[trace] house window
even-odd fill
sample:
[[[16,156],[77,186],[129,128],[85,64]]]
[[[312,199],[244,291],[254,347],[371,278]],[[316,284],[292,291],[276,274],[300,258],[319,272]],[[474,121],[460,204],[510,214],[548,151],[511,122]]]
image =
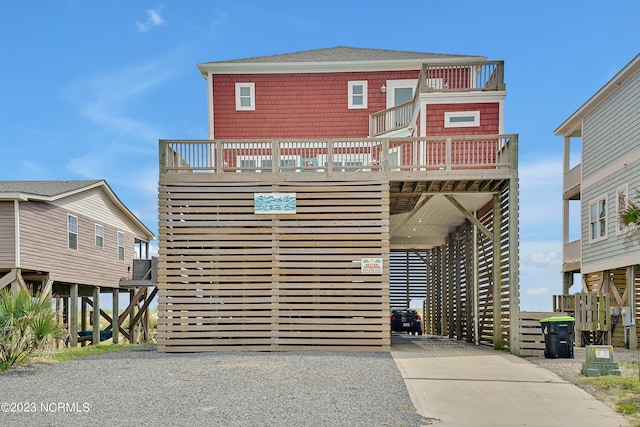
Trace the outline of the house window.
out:
[[[78,218],[72,215],[68,215],[68,248],[74,250],[78,250]]]
[[[246,110],[250,111],[255,110],[255,83],[235,83],[236,99],[236,110],[240,111],[242,110]]]
[[[461,112],[444,112],[444,128],[465,127],[476,127],[480,126],[480,111],[465,111]]]
[[[623,215],[628,206],[628,187],[626,184],[625,186],[619,187],[616,191],[616,204],[617,220],[616,233],[617,235],[621,234],[626,233],[628,228],[625,224],[623,220]]]
[[[96,224],[95,225],[95,246],[101,248],[103,248],[104,242],[104,229],[102,225]]]
[[[119,260],[124,260],[125,258],[125,236],[123,232],[118,231],[117,234],[118,257]]]
[[[590,242],[593,242],[606,239],[606,224],[607,220],[606,209],[606,196],[603,196],[594,200],[589,203],[590,233]]]
[[[348,108],[351,109],[366,109],[368,104],[367,91],[368,86],[367,81],[348,81],[348,91],[349,95]]]

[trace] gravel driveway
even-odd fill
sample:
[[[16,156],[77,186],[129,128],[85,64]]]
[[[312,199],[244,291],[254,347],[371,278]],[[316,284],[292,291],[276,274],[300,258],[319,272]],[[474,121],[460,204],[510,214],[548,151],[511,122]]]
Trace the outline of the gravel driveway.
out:
[[[87,425],[97,423],[101,425],[254,426],[419,426],[423,420],[413,407],[401,375],[389,353],[302,352],[276,353],[241,352],[178,354],[157,353],[154,346],[143,346],[112,353],[61,362],[30,365],[0,375],[0,425]]]

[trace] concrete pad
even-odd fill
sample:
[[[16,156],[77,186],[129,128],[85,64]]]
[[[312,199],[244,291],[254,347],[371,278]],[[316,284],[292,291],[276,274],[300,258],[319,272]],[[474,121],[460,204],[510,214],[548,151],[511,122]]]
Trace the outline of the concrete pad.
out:
[[[465,343],[431,340],[427,337],[392,336],[391,353],[403,377],[414,406],[423,417],[441,420],[437,425],[461,426],[585,426],[612,427],[632,425],[628,420],[583,390],[539,366],[511,354]]]

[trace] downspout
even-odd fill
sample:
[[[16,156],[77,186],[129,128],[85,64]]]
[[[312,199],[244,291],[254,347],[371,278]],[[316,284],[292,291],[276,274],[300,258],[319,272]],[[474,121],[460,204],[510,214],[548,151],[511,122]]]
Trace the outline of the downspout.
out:
[[[207,97],[208,111],[209,133],[209,139],[212,140],[214,139],[214,121],[213,88],[213,74],[209,70],[207,77]]]

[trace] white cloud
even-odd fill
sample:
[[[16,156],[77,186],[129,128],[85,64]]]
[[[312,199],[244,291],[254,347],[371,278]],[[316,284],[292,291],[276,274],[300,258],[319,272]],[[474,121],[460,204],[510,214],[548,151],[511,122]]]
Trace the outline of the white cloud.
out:
[[[148,32],[151,28],[159,26],[165,24],[164,19],[160,15],[161,10],[162,12],[163,6],[161,6],[157,9],[153,9],[147,10],[147,18],[144,22],[136,21],[136,27],[139,32]]]
[[[562,248],[561,239],[556,240],[534,241],[520,241],[520,305],[522,311],[552,311],[552,295],[562,293],[562,277],[561,273],[562,263]]]
[[[104,126],[111,134],[124,135],[143,141],[156,141],[162,133],[143,121],[135,118],[134,115],[143,114],[144,111],[135,111],[136,101],[142,101],[145,96],[153,94],[155,90],[175,78],[180,74],[179,68],[174,64],[178,64],[182,53],[178,51],[152,61],[124,68],[116,71],[78,80],[67,86],[64,91],[65,96],[75,105],[83,116],[100,125]]]

